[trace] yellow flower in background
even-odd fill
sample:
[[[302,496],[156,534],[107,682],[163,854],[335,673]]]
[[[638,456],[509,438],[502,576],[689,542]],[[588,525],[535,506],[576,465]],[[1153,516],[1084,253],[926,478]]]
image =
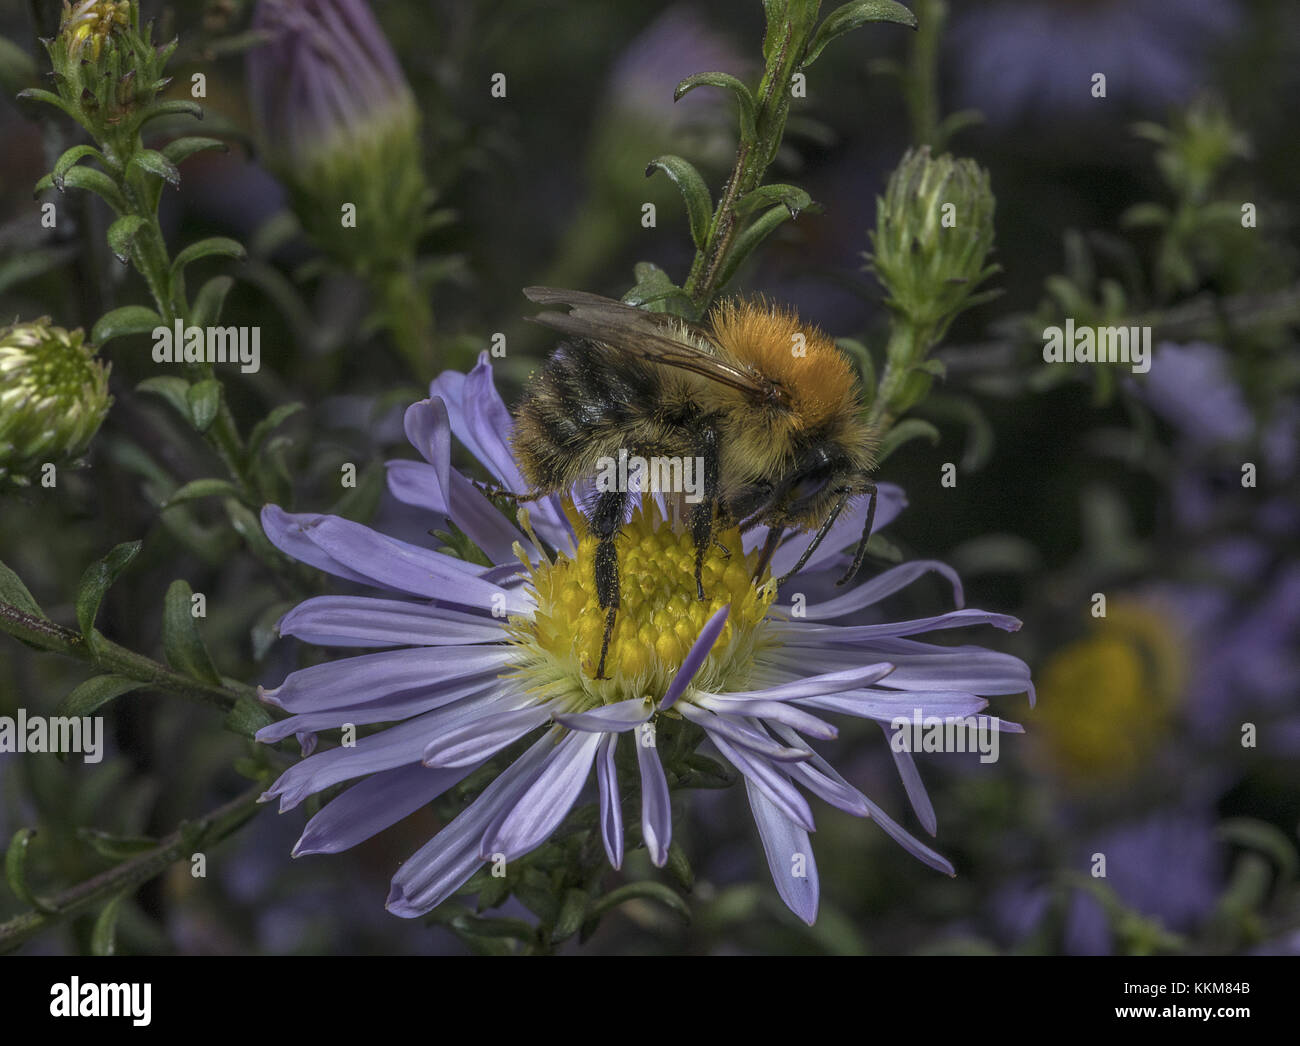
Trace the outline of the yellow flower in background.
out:
[[[1041,754],[1059,776],[1075,784],[1109,785],[1133,776],[1147,766],[1172,722],[1187,682],[1187,652],[1184,638],[1167,609],[1148,601],[1130,598],[1112,602],[1106,617],[1095,620],[1089,633],[1057,650],[1049,659],[1040,679],[1040,703],[1032,733]]]

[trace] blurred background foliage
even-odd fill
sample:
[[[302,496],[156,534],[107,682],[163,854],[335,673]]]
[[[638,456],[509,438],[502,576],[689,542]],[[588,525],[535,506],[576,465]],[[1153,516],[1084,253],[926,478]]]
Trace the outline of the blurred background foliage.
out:
[[[1300,824],[1300,422],[1295,177],[1300,151],[1288,100],[1300,93],[1300,11],[1288,0],[950,0],[941,34],[936,0],[916,0],[921,32],[876,26],[826,50],[795,105],[771,178],[798,182],[823,209],[787,223],[741,271],[733,289],[766,294],[880,358],[887,313],[863,257],[887,177],[909,145],[930,144],[976,160],[992,173],[1001,296],[960,316],[937,355],[946,371],[918,412],[939,438],[906,443],[881,470],[911,501],[887,535],[907,556],[944,559],[962,572],[969,604],[1019,615],[1026,628],[1006,642],[1033,666],[1040,704],[989,709],[1026,726],[991,767],[966,756],[920,756],[956,880],[923,870],[873,827],[823,806],[815,840],[823,881],[822,917],[811,930],[786,913],[768,882],[756,836],[728,790],[693,794],[677,830],[695,866],[690,922],[644,899],[624,904],[583,947],[594,952],[996,953],[1300,950],[1297,828]],[[667,5],[657,0],[372,0],[418,104],[431,219],[417,249],[433,321],[432,362],[422,373],[385,325],[372,283],[309,245],[254,144],[244,70],[252,4],[238,0],[143,5],[161,40],[180,36],[169,97],[183,97],[195,71],[207,76],[202,129],[231,147],[190,157],[160,207],[168,243],[228,235],[248,245],[247,260],[201,259],[194,275],[234,274],[223,323],[261,325],[262,370],[224,380],[231,411],[245,432],[276,406],[305,404],[266,439],[261,487],[301,510],[331,510],[423,538],[386,498],[382,461],[408,454],[399,418],[439,369],[466,369],[500,332],[509,348],[496,369],[508,403],[550,345],[519,289],[552,282],[619,297],[645,260],[683,281],[693,253],[680,198],[667,177],[645,178],[645,163],[668,150],[692,160],[716,192],[734,158],[735,103],[721,92],[696,91],[674,107],[672,89],[682,77],[713,67],[750,79],[761,65],[762,8],[753,0]],[[164,592],[177,577],[208,597],[200,632],[223,677],[272,685],[315,653],[274,637],[277,616],[324,581],[282,563],[269,570],[242,517],[213,498],[159,508],[185,482],[222,473],[211,449],[139,381],[157,375],[146,336],[111,341],[113,408],[81,467],[0,499],[0,553],[51,618],[67,623],[81,572],[116,544],[143,539],[143,550],[103,600],[99,629],[130,650],[160,650]],[[429,810],[342,856],[288,859],[305,814],[264,812],[211,850],[205,880],[180,863],[136,892],[117,912],[117,950],[185,953],[462,952],[464,944],[443,928],[391,918],[382,903],[393,868],[438,826]],[[0,830],[37,826],[24,873],[36,894],[56,892],[243,790],[251,746],[212,711],[143,689],[105,707],[111,755],[98,765],[0,754]],[[114,262],[105,245],[106,209],[88,193],[60,197],[60,225],[43,230],[32,187],[75,137],[68,120],[14,96],[47,68],[27,6],[48,35],[56,4],[8,2],[0,13],[0,314],[90,329],[109,308],[149,300],[138,274]],[[1154,371],[1042,364],[1042,329],[1064,321],[1152,325],[1157,349]],[[7,639],[0,646],[0,714],[50,712],[88,673]],[[884,739],[857,723],[836,742],[845,775],[896,814],[906,806]],[[27,951],[89,950],[96,927],[90,914],[34,938]],[[913,585],[902,609],[922,617],[942,598],[939,586]],[[359,486],[340,491],[342,464],[356,464]],[[4,892],[0,921],[28,907]],[[638,852],[625,875],[656,875]],[[956,487],[939,484],[945,462],[958,463]],[[1107,74],[1106,98],[1092,96],[1092,73]],[[1256,205],[1256,227],[1242,228],[1241,203]],[[656,227],[640,224],[643,202],[657,205]],[[506,74],[506,98],[490,94],[493,73]]]

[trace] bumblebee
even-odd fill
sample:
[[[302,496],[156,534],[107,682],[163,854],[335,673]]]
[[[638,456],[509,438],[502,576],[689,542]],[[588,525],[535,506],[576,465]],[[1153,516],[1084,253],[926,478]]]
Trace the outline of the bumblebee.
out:
[[[529,286],[524,295],[540,305],[568,305],[567,311],[543,311],[531,319],[568,336],[529,380],[516,413],[513,446],[530,491],[521,501],[571,489],[619,454],[690,458],[703,464],[703,496],[690,510],[688,524],[695,550],[697,598],[705,598],[700,570],[715,527],[770,527],[754,576],[762,574],[786,529],[816,530],[809,546],[779,584],[803,567],[852,498],[869,496],[865,527],[842,585],[860,570],[875,511],[877,489],[871,478],[879,439],[866,417],[854,366],[827,335],[802,323],[794,312],[760,301],[727,301],[715,307],[702,325],[584,292]],[[587,523],[596,539],[595,578],[598,603],[607,613],[597,678],[601,679],[621,597],[615,541],[630,506],[628,490],[604,490],[596,495]]]

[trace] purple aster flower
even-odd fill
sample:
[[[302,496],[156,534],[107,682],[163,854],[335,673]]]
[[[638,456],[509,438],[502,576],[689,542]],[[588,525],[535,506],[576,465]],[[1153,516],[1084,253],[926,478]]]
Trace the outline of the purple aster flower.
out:
[[[701,119],[714,124],[729,119],[725,99],[719,92],[695,90],[674,104],[673,92],[679,81],[699,72],[718,70],[739,74],[745,71],[746,61],[737,51],[731,39],[713,31],[693,7],[675,6],[662,14],[621,53],[611,69],[609,84],[609,106],[626,117],[638,113],[657,124],[672,130]]]
[[[486,353],[469,375],[445,372],[406,414],[406,435],[425,460],[390,462],[389,485],[396,498],[456,524],[491,560],[486,566],[390,538],[336,516],[290,514],[268,505],[262,519],[269,538],[287,554],[339,577],[385,590],[383,596],[326,596],[310,599],[281,619],[280,634],[323,645],[370,648],[373,652],[296,671],[263,698],[291,715],[258,732],[264,742],[299,736],[307,754],[267,791],[286,810],[330,786],[361,779],[310,819],[294,854],[344,851],[422,807],[517,742],[537,739],[394,875],[387,907],[398,916],[417,917],[441,903],[489,859],[512,861],[542,845],[565,819],[595,771],[601,836],[611,865],[620,867],[624,852],[623,810],[615,755],[620,742],[634,745],[641,803],[640,832],[654,864],[665,864],[673,830],[668,781],[655,733],[696,727],[740,773],[778,891],[790,909],[810,924],[818,911],[818,879],[809,839],[814,817],[801,788],[852,814],[873,819],[911,854],[952,875],[949,862],[896,823],[816,753],[808,739],[831,740],[838,734],[825,712],[890,722],[901,715],[977,717],[982,726],[1019,731],[1019,726],[980,716],[989,696],[1032,692],[1027,666],[1015,657],[977,647],[927,645],[914,636],[979,623],[1014,631],[1020,623],[1004,615],[964,609],[916,620],[837,627],[832,621],[873,606],[927,572],[939,572],[961,591],[952,569],[931,560],[901,564],[825,603],[778,607],[774,586],[751,578],[764,536],[722,530],[703,567],[706,601],[696,600],[691,539],[665,521],[662,505],[645,498],[619,538],[622,603],[603,679],[594,678],[605,614],[596,601],[592,564],[595,546],[575,509],[554,496],[530,503],[517,528],[476,484],[449,463],[453,433],[506,491],[527,490],[510,450],[511,417],[495,389]],[[830,566],[860,534],[862,511],[838,523],[809,563],[811,571]],[[898,768],[918,819],[933,834],[934,814],[909,753],[896,753]],[[311,754],[316,733],[348,724],[392,724],[348,746]],[[779,546],[769,570],[777,575],[794,565],[807,535]],[[898,488],[882,487],[877,527],[893,519],[905,504]]]
[[[1211,344],[1198,342],[1185,345],[1162,343],[1157,345],[1142,394],[1153,411],[1176,428],[1181,436],[1197,449],[1242,442],[1253,433],[1255,423],[1240,388],[1231,374],[1227,357],[1223,350]]]
[[[995,3],[973,5],[955,12],[949,42],[961,105],[980,108],[993,123],[1010,124],[1027,115],[1054,116],[1090,105],[1093,74],[1106,74],[1108,98],[1121,98],[1136,108],[1151,111],[1186,100],[1203,86],[1203,59],[1210,48],[1235,28],[1240,14],[1234,0],[1186,0],[1174,5],[1162,0],[1001,0]]]
[[[1223,880],[1216,857],[1218,849],[1213,819],[1200,809],[1159,810],[1140,820],[1128,822],[1085,837],[1075,846],[1071,868],[1078,876],[1090,876],[1097,854],[1105,856],[1105,877],[1096,879],[1096,885],[1109,889],[1130,915],[1137,915],[1150,924],[1116,917],[1095,894],[1075,884],[1065,908],[1062,947],[1065,954],[1088,955],[1113,954],[1121,943],[1123,950],[1138,954],[1157,947],[1166,932],[1192,933],[1211,915]],[[1052,887],[1020,879],[999,892],[992,900],[992,916],[1010,943],[1023,943],[1043,922],[1050,910]]]

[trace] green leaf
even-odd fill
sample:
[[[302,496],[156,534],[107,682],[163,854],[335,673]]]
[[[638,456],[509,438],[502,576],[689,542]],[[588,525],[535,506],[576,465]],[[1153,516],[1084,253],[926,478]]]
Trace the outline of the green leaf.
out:
[[[227,715],[224,722],[227,729],[246,737],[253,738],[257,731],[275,721],[267,709],[254,699],[247,697],[240,697]]]
[[[26,863],[29,843],[36,833],[34,828],[21,828],[13,836],[7,849],[5,863],[6,877],[11,890],[22,903],[42,913],[52,913],[54,909],[37,898],[27,885],[26,876]]]
[[[510,893],[509,879],[505,876],[489,876],[479,889],[476,904],[477,912],[482,912],[497,907],[505,901]]]
[[[1269,857],[1276,865],[1283,881],[1288,882],[1296,876],[1299,866],[1295,847],[1287,836],[1269,823],[1251,818],[1240,817],[1227,820],[1218,825],[1216,835],[1228,843],[1257,851]]]
[[[134,214],[128,214],[118,218],[108,227],[107,238],[112,253],[123,264],[129,264],[132,244],[136,236],[147,223],[144,217]]]
[[[39,88],[28,88],[18,93],[16,97],[20,99],[39,101],[52,105],[73,119],[79,122],[77,114],[72,107],[56,94]]]
[[[115,309],[101,317],[95,324],[91,336],[91,341],[98,346],[115,338],[129,335],[150,333],[159,326],[164,326],[163,318],[155,311],[142,305],[129,305]]]
[[[192,326],[203,328],[216,325],[219,320],[226,296],[234,283],[234,279],[227,275],[218,275],[205,282],[196,296],[190,318]]]
[[[138,168],[146,173],[158,176],[174,186],[179,185],[180,175],[176,166],[163,154],[155,150],[147,149],[140,149],[131,159],[130,166]]]
[[[111,899],[101,911],[94,924],[91,937],[91,954],[95,956],[111,956],[116,954],[116,929],[121,906],[128,896],[128,892],[123,892]]]
[[[205,137],[190,136],[176,139],[169,143],[160,150],[165,159],[176,166],[190,156],[200,151],[211,150],[229,151],[229,147],[226,143],[216,139]]]
[[[738,235],[722,269],[717,285],[718,289],[723,288],[732,278],[740,266],[768,235],[790,218],[790,212],[783,204],[768,210]]]
[[[680,895],[664,884],[652,881],[643,881],[626,884],[616,888],[598,899],[591,905],[590,913],[591,917],[599,917],[621,904],[634,899],[647,899],[657,901],[680,915],[689,923],[691,916],[690,909]]]
[[[228,481],[216,478],[202,478],[185,484],[169,496],[159,507],[161,512],[179,504],[212,496],[237,497],[239,492],[235,486]]]
[[[681,157],[670,155],[663,155],[651,161],[646,168],[647,177],[651,176],[656,169],[663,170],[678,187],[686,206],[692,239],[696,247],[702,250],[705,245],[712,215],[712,204],[709,191],[702,177],[693,165]]]
[[[365,467],[357,478],[356,486],[348,489],[329,510],[330,514],[339,516],[359,522],[368,521],[376,509],[385,488],[386,470],[382,462],[374,461]]]
[[[82,166],[74,166],[65,173],[62,192],[69,188],[79,189],[96,193],[118,213],[123,214],[131,210],[119,187],[108,175],[98,169]],[[37,191],[41,191],[41,184],[38,183]]]
[[[65,177],[68,171],[82,159],[88,156],[92,156],[105,163],[104,158],[97,148],[83,144],[71,147],[62,154],[56,162],[50,176],[53,186],[62,192],[65,186]]]
[[[248,442],[248,452],[250,456],[256,453],[265,439],[281,424],[291,416],[304,408],[304,404],[300,402],[293,402],[276,407],[264,418],[255,424],[249,435]]]
[[[466,913],[460,913],[450,920],[448,925],[460,933],[478,937],[503,938],[530,942],[534,940],[536,935],[533,926],[525,920],[513,918],[482,918]]]
[[[685,851],[678,842],[674,841],[670,844],[666,866],[684,892],[690,893],[694,886],[694,872]]]
[[[199,259],[211,256],[224,256],[243,261],[246,256],[245,248],[237,241],[223,237],[213,237],[196,242],[181,250],[173,261],[172,270],[174,275],[182,272],[186,266]]]
[[[176,579],[170,586],[165,597],[163,616],[163,642],[165,658],[172,668],[194,678],[220,686],[222,681],[201,639],[192,610],[192,589],[186,580]]]
[[[674,102],[678,101],[690,91],[699,86],[706,85],[718,87],[733,92],[739,104],[739,115],[742,141],[753,142],[757,138],[755,114],[756,110],[754,99],[748,87],[736,77],[722,72],[704,72],[687,77],[678,84],[674,91]]]
[[[206,432],[216,418],[220,407],[222,386],[217,379],[205,379],[190,386],[186,392],[186,398],[194,428],[200,432]]]
[[[669,312],[683,316],[690,310],[691,304],[684,291],[675,285],[664,270],[648,261],[635,264],[634,271],[637,282],[634,287],[622,296],[623,302],[655,312]]]
[[[1167,208],[1155,203],[1149,202],[1134,205],[1127,209],[1120,217],[1120,224],[1126,228],[1155,227],[1163,227],[1168,225],[1172,216]]]
[[[81,251],[79,246],[69,243],[55,246],[41,247],[31,246],[0,259],[0,293],[29,280],[35,279],[73,261]]]
[[[41,619],[46,619],[38,604],[18,575],[0,560],[0,600],[26,613]]]
[[[979,125],[984,122],[984,116],[982,112],[976,109],[965,109],[950,114],[940,121],[936,127],[935,134],[939,143],[946,144],[953,136],[966,128]]]
[[[571,888],[566,892],[551,934],[551,942],[559,942],[567,939],[577,933],[584,921],[591,898],[584,889]]]
[[[137,385],[137,391],[153,393],[166,400],[188,421],[193,425],[193,418],[187,393],[190,387],[190,383],[181,378],[172,376],[161,376],[144,380]]]
[[[78,585],[75,600],[77,618],[84,637],[90,642],[95,620],[104,595],[142,548],[141,540],[117,545],[103,558],[86,569]]]
[[[848,338],[838,338],[836,342],[837,347],[851,357],[857,365],[862,381],[861,397],[864,403],[869,404],[873,401],[876,393],[876,377],[874,361],[868,348],[859,340]]]
[[[774,183],[757,188],[741,197],[735,207],[736,213],[742,215],[748,214],[764,207],[780,204],[787,208],[792,219],[797,218],[802,211],[820,209],[805,190],[793,185]]]
[[[145,685],[143,682],[125,677],[108,674],[93,677],[83,682],[73,689],[58,705],[55,715],[72,718],[92,715],[107,703],[126,693],[139,689]]]
[[[918,24],[915,15],[907,8],[893,0],[854,0],[832,11],[818,28],[805,54],[802,64],[805,68],[811,65],[830,41],[869,22],[892,22],[916,29]]]
[[[203,109],[197,103],[186,100],[170,100],[155,103],[136,116],[135,125],[136,130],[142,127],[148,122],[159,117],[183,114],[191,115],[198,119],[203,120]]]
[[[232,527],[239,536],[248,544],[249,548],[265,561],[270,563],[283,562],[282,554],[271,543],[264,533],[257,515],[252,512],[239,500],[229,497],[223,503]]]
[[[932,423],[916,418],[910,418],[898,422],[886,435],[881,443],[877,463],[882,463],[890,457],[894,451],[907,442],[917,439],[926,438],[933,444],[937,444],[940,438],[940,432]]]
[[[83,827],[77,829],[76,834],[78,838],[89,845],[100,855],[115,861],[125,860],[156,848],[159,844],[157,839],[146,836],[121,836],[91,828]]]

